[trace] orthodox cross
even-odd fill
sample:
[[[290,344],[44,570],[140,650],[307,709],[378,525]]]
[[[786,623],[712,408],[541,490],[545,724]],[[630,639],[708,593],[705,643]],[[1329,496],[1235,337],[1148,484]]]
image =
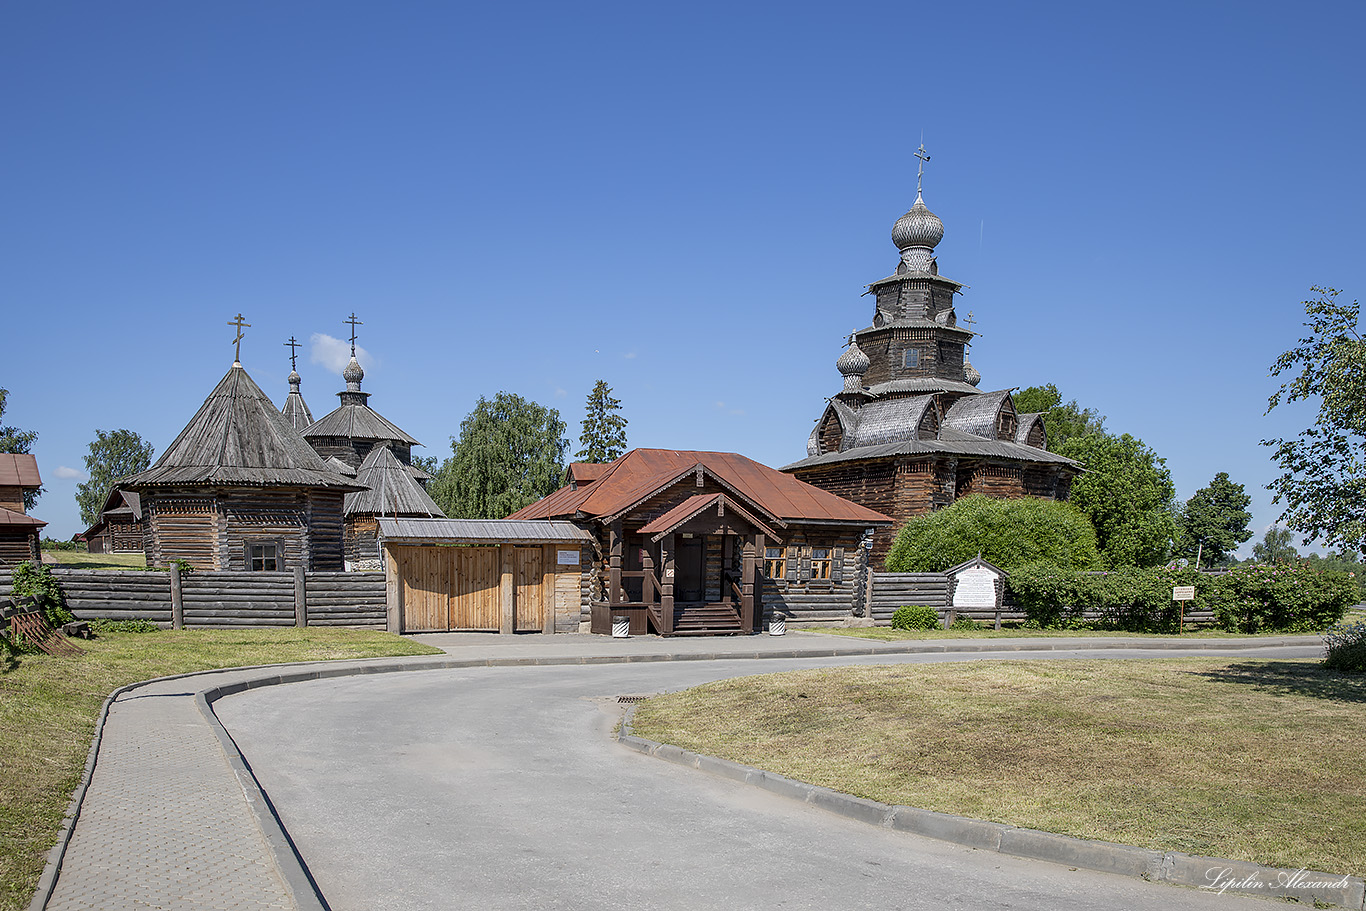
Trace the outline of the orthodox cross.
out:
[[[919,148],[914,154],[920,161],[917,179],[917,195],[919,196],[921,192],[921,186],[923,178],[923,171],[925,162],[929,161],[930,157],[927,153],[922,141]]]
[[[296,357],[297,359],[297,348],[300,345],[292,335],[291,337],[284,345],[291,348],[291,367],[293,372],[297,372]]]
[[[353,312],[349,320],[343,321],[351,325],[352,333],[350,337],[351,347],[351,353],[352,357],[355,357],[355,346],[356,338],[355,327],[364,323],[358,320],[357,320],[353,310]]]
[[[970,310],[966,321],[970,329],[975,324],[974,311]]]
[[[235,345],[235,363],[240,363],[240,340],[244,337],[241,328],[252,326],[249,324],[245,323],[243,315],[239,312],[234,321],[229,321],[227,325],[233,325],[237,327],[237,333],[234,341]]]

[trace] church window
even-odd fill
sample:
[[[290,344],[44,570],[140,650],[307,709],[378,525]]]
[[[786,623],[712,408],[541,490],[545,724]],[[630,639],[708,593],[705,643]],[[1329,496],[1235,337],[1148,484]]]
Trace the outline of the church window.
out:
[[[269,542],[249,541],[245,543],[247,561],[247,569],[254,572],[271,572],[283,570],[283,557],[282,550],[278,542]]]
[[[813,547],[811,553],[811,580],[828,580],[831,576],[832,561],[830,548]]]
[[[903,368],[913,368],[919,366],[919,358],[920,352],[918,348],[908,348],[903,351]]]
[[[764,573],[768,579],[784,579],[786,575],[786,547],[765,547]]]

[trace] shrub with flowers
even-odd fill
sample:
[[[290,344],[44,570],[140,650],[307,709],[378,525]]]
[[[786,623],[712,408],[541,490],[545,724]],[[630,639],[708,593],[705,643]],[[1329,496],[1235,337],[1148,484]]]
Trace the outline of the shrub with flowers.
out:
[[[1359,591],[1352,573],[1317,567],[1309,563],[1286,563],[1270,565],[1243,565],[1235,567],[1219,579],[1210,596],[1216,624],[1226,630],[1247,633],[1270,631],[1309,632],[1324,630],[1341,620],[1350,606],[1357,601]]]

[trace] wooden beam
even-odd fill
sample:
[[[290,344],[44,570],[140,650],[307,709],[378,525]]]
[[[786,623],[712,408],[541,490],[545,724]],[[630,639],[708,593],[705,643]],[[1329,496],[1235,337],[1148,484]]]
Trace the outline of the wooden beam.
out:
[[[399,577],[398,563],[394,546],[385,545],[384,550],[385,576],[386,631],[401,635],[403,629],[402,581]]]
[[[307,614],[306,589],[306,572],[303,564],[296,564],[293,571],[294,579],[294,598],[295,626],[299,628],[307,627],[308,623]]]
[[[179,563],[171,563],[170,568],[170,584],[172,625],[172,629],[184,629],[183,599],[182,590],[181,568]]]
[[[500,586],[501,621],[500,632],[507,635],[513,635],[515,631],[515,582],[513,570],[513,546],[509,544],[503,544],[499,546],[501,567]]]
[[[610,543],[609,584],[608,599],[609,605],[614,606],[621,601],[621,576],[624,539],[622,521],[618,519],[611,523],[610,530]]]
[[[661,635],[672,635],[674,620],[674,592],[675,570],[676,536],[671,533],[661,541],[661,564],[662,568],[661,589],[661,604],[662,624]]]
[[[543,634],[555,634],[556,628],[558,601],[557,582],[558,578],[557,549],[556,545],[544,545],[542,551],[542,570],[541,593],[544,615]]]

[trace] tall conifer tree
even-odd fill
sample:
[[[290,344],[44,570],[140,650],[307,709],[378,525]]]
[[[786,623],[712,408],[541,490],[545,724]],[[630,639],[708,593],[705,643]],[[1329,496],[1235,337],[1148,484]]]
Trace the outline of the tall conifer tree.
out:
[[[576,460],[594,463],[607,463],[615,460],[625,453],[627,446],[626,431],[627,419],[619,413],[620,401],[611,395],[612,389],[605,381],[599,380],[587,397],[585,418],[582,422],[582,431],[580,441],[582,448],[575,456]]]

